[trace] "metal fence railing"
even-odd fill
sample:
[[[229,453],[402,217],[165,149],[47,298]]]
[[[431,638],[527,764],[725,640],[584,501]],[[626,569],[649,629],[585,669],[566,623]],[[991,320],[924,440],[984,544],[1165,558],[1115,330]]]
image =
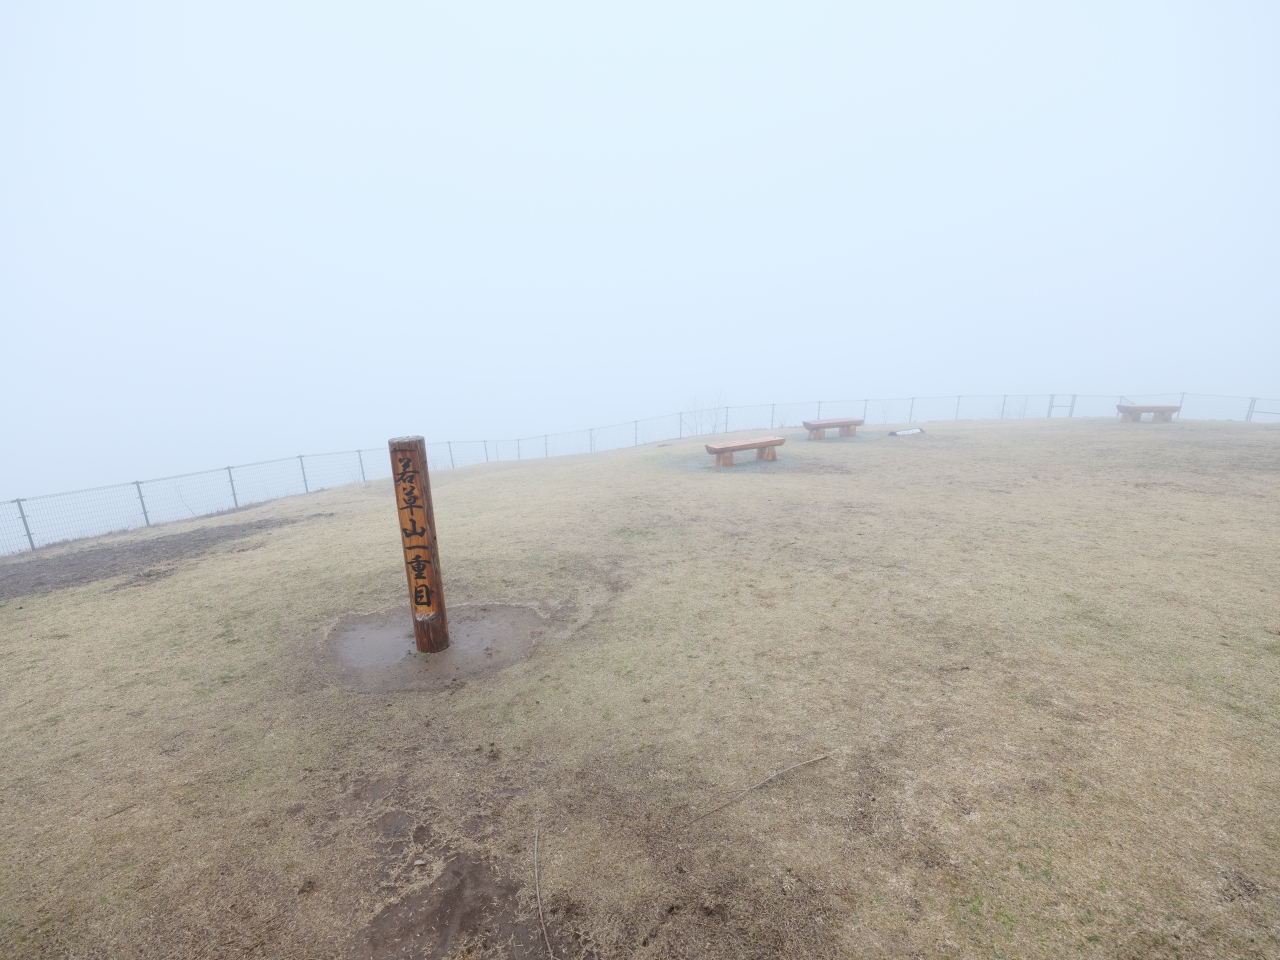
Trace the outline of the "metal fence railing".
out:
[[[1053,394],[898,398],[714,407],[578,431],[514,439],[440,442],[426,444],[431,470],[454,469],[482,463],[597,452],[680,438],[753,429],[796,427],[801,420],[843,416],[862,417],[869,426],[945,420],[985,420],[1060,417],[1116,417],[1116,403],[1180,404],[1179,419],[1280,422],[1280,399],[1245,398],[1176,393],[1133,397]],[[165,478],[0,502],[0,556],[60,542],[223,512],[272,499],[391,476],[387,449],[381,448],[285,458]]]

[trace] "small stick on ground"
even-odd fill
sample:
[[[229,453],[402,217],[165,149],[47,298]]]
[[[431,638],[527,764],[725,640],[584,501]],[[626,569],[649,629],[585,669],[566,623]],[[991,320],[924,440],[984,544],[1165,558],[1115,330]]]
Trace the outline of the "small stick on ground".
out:
[[[540,894],[540,885],[538,861],[538,853],[539,831],[535,829],[534,867],[535,875],[535,891],[541,928],[549,956],[552,960],[556,959],[550,943],[544,917]]]
[[[761,781],[747,788],[723,803],[708,810],[677,828],[684,829],[701,819],[730,805],[740,799],[748,793],[791,771],[827,758],[828,754],[823,754],[791,766],[775,773]]]
[[[121,807],[102,817],[100,819],[106,819],[127,811],[137,806],[137,803],[131,803],[131,804]]]

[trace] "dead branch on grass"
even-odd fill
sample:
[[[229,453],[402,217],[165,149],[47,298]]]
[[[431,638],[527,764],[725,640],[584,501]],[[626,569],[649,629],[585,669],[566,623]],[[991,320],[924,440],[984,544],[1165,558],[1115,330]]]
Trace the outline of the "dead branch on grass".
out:
[[[539,831],[535,829],[534,867],[535,875],[535,893],[541,927],[550,960],[557,960],[551,947],[545,922],[540,894],[539,863],[538,849],[539,837]]]
[[[747,788],[723,803],[701,814],[676,829],[684,829],[701,819],[732,804],[750,792],[791,771],[827,758],[828,754],[822,754],[813,758],[791,766],[775,773],[761,781]]]

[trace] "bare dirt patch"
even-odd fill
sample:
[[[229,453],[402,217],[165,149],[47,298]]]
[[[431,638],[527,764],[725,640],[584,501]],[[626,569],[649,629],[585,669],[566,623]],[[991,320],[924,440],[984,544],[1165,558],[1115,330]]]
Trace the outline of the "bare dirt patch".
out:
[[[356,956],[370,960],[389,960],[406,957],[485,956],[495,954],[513,959],[542,956],[537,925],[519,917],[516,896],[520,883],[500,873],[497,866],[464,853],[455,853],[431,881],[417,884],[380,910],[363,934]]]
[[[494,673],[528,656],[548,628],[547,621],[531,608],[499,604],[486,604],[449,609],[450,646],[442,653],[417,653],[408,605],[373,615],[345,619],[332,632],[329,646],[346,682],[355,688],[368,691],[435,691],[458,688],[467,682]]]
[[[211,526],[129,542],[104,544],[97,540],[86,541],[0,559],[0,601],[23,596],[38,596],[58,590],[126,576],[131,577],[123,586],[144,583],[170,575],[178,562],[207,553],[223,545],[299,521],[293,518],[275,518]]]

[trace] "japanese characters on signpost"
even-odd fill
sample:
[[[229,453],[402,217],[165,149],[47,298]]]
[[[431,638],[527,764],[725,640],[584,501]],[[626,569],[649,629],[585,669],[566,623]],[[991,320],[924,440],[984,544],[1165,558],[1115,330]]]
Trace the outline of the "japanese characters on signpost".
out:
[[[424,439],[420,436],[390,439],[389,446],[410,599],[411,610],[417,651],[427,653],[441,652],[449,647],[448,627],[443,593]]]

